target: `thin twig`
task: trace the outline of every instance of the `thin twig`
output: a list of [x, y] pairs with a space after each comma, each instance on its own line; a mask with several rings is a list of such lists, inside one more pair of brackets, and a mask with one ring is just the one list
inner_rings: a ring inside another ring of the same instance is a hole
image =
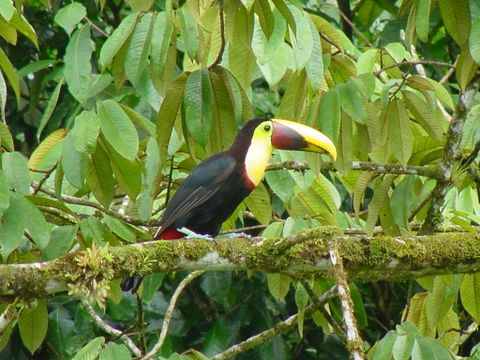
[[154, 357], [164, 344], [165, 339], [168, 332], [169, 324], [173, 315], [174, 310], [178, 300], [184, 288], [194, 280], [206, 272], [204, 271], [198, 270], [191, 273], [185, 278], [182, 280], [176, 289], [171, 299], [167, 310], [165, 316], [163, 323], [162, 328], [159, 339], [150, 352], [149, 352], [140, 359], [142, 360], [146, 360]]
[[343, 330], [336, 321], [325, 308], [326, 304], [319, 301], [319, 298], [314, 292], [310, 285], [305, 280], [301, 280], [302, 284], [316, 308], [321, 312], [323, 316], [333, 329], [335, 333], [340, 337], [340, 339], [346, 343], [347, 340], [345, 332]]
[[211, 69], [217, 66], [221, 63], [223, 55], [225, 48], [226, 41], [225, 38], [225, 33], [224, 12], [224, 2], [225, 1], [221, 0], [219, 1], [220, 11], [219, 9], [220, 15], [220, 27], [221, 45], [220, 49], [215, 60], [208, 69]]
[[43, 185], [53, 172], [57, 167], [58, 163], [57, 163], [45, 172], [45, 176], [42, 178], [38, 184], [39, 185], [34, 186], [33, 196], [34, 195], [36, 195], [42, 187]]
[[474, 321], [473, 321], [463, 333], [458, 340], [458, 341], [450, 346], [450, 350], [455, 353], [456, 353], [459, 347], [465, 343], [474, 332], [476, 332], [480, 324]]
[[[249, 338], [244, 341], [229, 348], [223, 352], [209, 358], [212, 360], [223, 360], [232, 358], [251, 349], [255, 348], [262, 344], [269, 342], [275, 336], [287, 333], [297, 326], [298, 318], [298, 314], [295, 314], [284, 320], [275, 324], [273, 327]], [[318, 298], [318, 303], [323, 305], [325, 304], [336, 296], [336, 285], [327, 291]], [[304, 309], [304, 316], [307, 317], [311, 316], [317, 309], [317, 305], [311, 305]]]
[[96, 24], [87, 17], [86, 19], [87, 21], [92, 27], [95, 30], [103, 36], [108, 38], [110, 35], [97, 26]]
[[83, 306], [97, 326], [106, 333], [113, 336], [118, 337], [133, 354], [138, 357], [141, 356], [141, 352], [139, 348], [135, 344], [127, 335], [107, 324], [96, 312], [87, 300], [83, 299], [82, 298], [81, 302]]
[[145, 328], [144, 313], [142, 300], [140, 296], [136, 293], [135, 292], [137, 307], [137, 323], [139, 334], [139, 338], [140, 347], [142, 354], [146, 353], [147, 346], [146, 345], [145, 332]]
[[[405, 166], [397, 164], [376, 163], [359, 161], [354, 161], [349, 164], [349, 170], [369, 171], [373, 171], [380, 174], [398, 174], [423, 176], [436, 179], [441, 177], [436, 168], [431, 168], [423, 166], [413, 166], [409, 165]], [[292, 161], [282, 162], [272, 163], [267, 166], [266, 171], [281, 170], [293, 170], [302, 172], [310, 169], [308, 162]], [[321, 170], [328, 170], [332, 171], [336, 170], [333, 162], [329, 161], [322, 161], [321, 166]]]
[[339, 255], [335, 238], [331, 239], [328, 252], [333, 269], [333, 274], [337, 283], [337, 290], [340, 301], [347, 340], [346, 345], [350, 352], [351, 358], [355, 360], [362, 360], [366, 359], [363, 349], [363, 341], [359, 332], [353, 308], [353, 302], [350, 294], [350, 290], [346, 278], [347, 276], [344, 270], [342, 258]]
[[431, 65], [440, 67], [444, 67], [455, 68], [455, 66], [449, 63], [431, 60], [415, 60], [413, 61], [404, 61], [397, 63], [392, 64], [374, 72], [374, 75], [377, 76], [386, 71], [397, 67], [409, 65], [411, 66], [420, 65]]

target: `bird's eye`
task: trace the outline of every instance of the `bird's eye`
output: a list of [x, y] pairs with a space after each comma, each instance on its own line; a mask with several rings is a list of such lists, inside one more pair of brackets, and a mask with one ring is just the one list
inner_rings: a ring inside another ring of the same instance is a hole
[[265, 124], [267, 125], [264, 125], [264, 130], [268, 132], [269, 130], [270, 132], [271, 126], [269, 124]]

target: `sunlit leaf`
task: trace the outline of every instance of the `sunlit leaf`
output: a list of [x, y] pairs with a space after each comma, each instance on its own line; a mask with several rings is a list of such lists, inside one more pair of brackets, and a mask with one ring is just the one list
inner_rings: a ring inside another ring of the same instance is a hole
[[60, 9], [57, 13], [55, 17], [55, 22], [63, 28], [68, 35], [70, 35], [76, 26], [86, 15], [86, 10], [85, 6], [77, 2], [73, 2]]

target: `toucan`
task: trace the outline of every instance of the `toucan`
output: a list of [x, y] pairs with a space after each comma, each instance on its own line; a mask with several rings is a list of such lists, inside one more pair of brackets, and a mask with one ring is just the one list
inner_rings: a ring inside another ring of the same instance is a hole
[[[158, 229], [154, 237], [155, 240], [169, 240], [185, 238], [184, 228], [196, 234], [214, 237], [218, 235], [223, 222], [227, 220], [238, 206], [262, 180], [269, 160], [274, 149], [297, 150], [326, 153], [336, 160], [337, 153], [335, 146], [329, 138], [319, 131], [304, 124], [282, 119], [254, 119], [247, 122], [236, 136], [232, 145], [228, 150], [215, 154], [205, 160], [195, 167], [177, 190], [169, 202], [160, 221]], [[121, 286], [124, 291], [138, 288], [140, 277], [132, 277], [124, 280]]]

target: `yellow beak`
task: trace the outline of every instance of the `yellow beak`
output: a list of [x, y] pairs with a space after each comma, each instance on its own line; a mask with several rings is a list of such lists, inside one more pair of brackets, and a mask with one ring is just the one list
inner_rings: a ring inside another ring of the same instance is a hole
[[272, 144], [276, 149], [309, 151], [313, 152], [328, 153], [335, 161], [337, 156], [337, 151], [335, 146], [331, 140], [326, 135], [315, 129], [303, 124], [291, 121], [280, 119], [272, 119], [273, 127], [272, 140]]

